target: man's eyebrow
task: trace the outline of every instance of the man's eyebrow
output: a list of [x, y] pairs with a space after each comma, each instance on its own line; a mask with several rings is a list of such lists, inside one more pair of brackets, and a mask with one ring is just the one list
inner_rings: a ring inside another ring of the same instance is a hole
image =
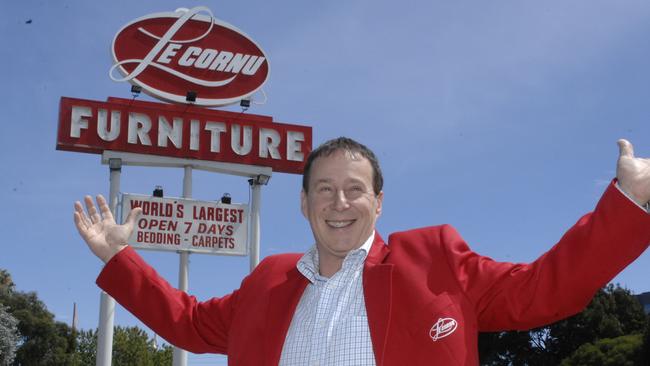
[[350, 179], [346, 180], [346, 183], [359, 184], [361, 184], [365, 186], [365, 182], [361, 179], [353, 178], [348, 178]]
[[319, 178], [321, 179], [317, 179], [314, 183], [314, 184], [327, 183], [331, 183], [332, 181], [332, 179], [330, 178]]
[[[365, 186], [365, 182], [361, 179], [355, 178], [349, 178], [344, 181], [344, 184], [360, 184]], [[331, 178], [320, 178], [313, 182], [314, 185], [316, 185], [324, 183], [332, 183], [334, 180]]]

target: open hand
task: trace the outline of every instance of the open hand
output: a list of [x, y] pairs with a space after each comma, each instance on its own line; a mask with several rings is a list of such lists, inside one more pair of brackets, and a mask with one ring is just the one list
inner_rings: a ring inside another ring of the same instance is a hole
[[116, 254], [127, 246], [128, 239], [134, 228], [136, 220], [141, 212], [141, 208], [134, 208], [129, 214], [126, 221], [123, 225], [117, 225], [104, 197], [102, 195], [98, 195], [96, 200], [100, 210], [99, 213], [90, 196], [85, 196], [84, 200], [87, 210], [87, 215], [84, 210], [82, 204], [77, 200], [74, 205], [75, 208], [74, 217], [75, 224], [81, 236], [94, 254], [106, 263]]
[[617, 165], [617, 176], [620, 187], [636, 202], [640, 205], [646, 205], [650, 199], [650, 159], [635, 157], [633, 147], [631, 143], [624, 139], [617, 140], [620, 152]]

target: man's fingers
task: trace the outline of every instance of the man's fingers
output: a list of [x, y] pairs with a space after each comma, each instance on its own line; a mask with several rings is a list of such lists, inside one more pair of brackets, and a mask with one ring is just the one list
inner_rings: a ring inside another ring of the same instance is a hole
[[81, 216], [78, 212], [74, 212], [74, 221], [77, 228], [80, 233], [84, 233], [87, 228], [87, 224], [86, 226], [81, 217]]
[[617, 141], [617, 143], [619, 147], [619, 151], [620, 157], [628, 157], [633, 158], [634, 156], [634, 152], [632, 144], [628, 141], [624, 139], [621, 139]]
[[100, 194], [101, 195], [97, 195], [97, 202], [101, 211], [103, 217], [106, 219], [114, 220], [112, 213], [104, 197]]
[[143, 208], [137, 207], [130, 211], [127, 217], [125, 224], [130, 225], [135, 225], [135, 222], [137, 218], [141, 213]]
[[83, 216], [78, 212], [74, 212], [74, 221], [79, 233], [83, 239], [87, 241], [88, 235], [89, 235], [88, 231], [90, 226], [88, 224], [83, 218]]
[[76, 221], [78, 215], [78, 217], [79, 221], [86, 227], [90, 227], [92, 224], [86, 214], [81, 203], [77, 200], [74, 205], [75, 211], [75, 219]]
[[97, 223], [101, 221], [101, 217], [98, 212], [95, 206], [91, 197], [87, 195], [87, 196], [84, 197], [84, 201], [91, 221], [93, 224]]

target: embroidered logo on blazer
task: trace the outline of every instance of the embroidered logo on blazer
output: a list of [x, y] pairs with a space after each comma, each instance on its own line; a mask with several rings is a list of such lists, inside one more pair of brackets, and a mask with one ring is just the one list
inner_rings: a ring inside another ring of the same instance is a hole
[[440, 339], [448, 336], [454, 332], [457, 328], [458, 324], [456, 320], [452, 318], [439, 318], [435, 324], [434, 324], [430, 330], [429, 335], [434, 342]]

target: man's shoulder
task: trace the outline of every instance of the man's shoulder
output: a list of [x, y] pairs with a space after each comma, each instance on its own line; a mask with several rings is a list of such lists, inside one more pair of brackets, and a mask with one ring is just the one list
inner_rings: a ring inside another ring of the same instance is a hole
[[299, 277], [299, 273], [297, 269], [296, 265], [302, 254], [298, 253], [288, 253], [284, 254], [278, 254], [265, 257], [255, 268], [251, 274], [243, 281], [242, 288], [245, 284], [266, 287], [272, 287], [279, 283], [286, 281], [287, 279]]
[[393, 259], [411, 258], [418, 259], [434, 257], [445, 257], [458, 251], [464, 251], [467, 246], [462, 238], [455, 228], [448, 224], [430, 226], [417, 228], [395, 232], [389, 235], [387, 243]]
[[255, 271], [270, 272], [276, 273], [285, 272], [295, 269], [297, 263], [303, 254], [301, 253], [284, 253], [282, 254], [277, 254], [268, 256], [263, 259], [256, 268]]
[[298, 261], [304, 254], [302, 253], [283, 253], [281, 254], [276, 254], [265, 257], [260, 264], [264, 263], [266, 265], [274, 265], [278, 266], [291, 265], [295, 266]]
[[411, 229], [408, 230], [395, 232], [389, 235], [388, 244], [391, 245], [397, 244], [401, 245], [406, 244], [417, 245], [439, 243], [443, 243], [450, 238], [458, 237], [459, 235], [457, 231], [449, 224], [441, 224], [443, 225], [430, 226]]

